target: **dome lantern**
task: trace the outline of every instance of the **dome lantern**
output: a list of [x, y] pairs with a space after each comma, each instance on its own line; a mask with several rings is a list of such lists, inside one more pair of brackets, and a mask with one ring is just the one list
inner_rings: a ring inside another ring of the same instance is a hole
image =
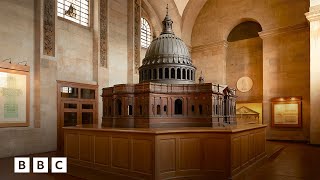
[[139, 83], [150, 82], [170, 84], [195, 84], [195, 74], [196, 68], [192, 65], [192, 61], [190, 57], [189, 51], [185, 43], [178, 37], [173, 33], [172, 26], [173, 22], [170, 17], [168, 13], [168, 5], [167, 7], [166, 16], [162, 22], [163, 26], [162, 32], [158, 37], [153, 40], [148, 48], [144, 59], [143, 60], [142, 65], [139, 69]]

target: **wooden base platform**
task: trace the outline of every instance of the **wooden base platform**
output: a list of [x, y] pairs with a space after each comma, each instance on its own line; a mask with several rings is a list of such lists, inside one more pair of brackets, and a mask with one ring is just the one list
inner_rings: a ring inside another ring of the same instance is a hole
[[[232, 179], [249, 167], [262, 159], [266, 156], [265, 149], [265, 125], [248, 125], [244, 126], [225, 127], [209, 128], [203, 128], [197, 127], [169, 129], [165, 128], [151, 129], [134, 128], [132, 129], [104, 128], [96, 126], [64, 127], [64, 152], [66, 157], [68, 157], [68, 165], [75, 165], [99, 171], [103, 171], [117, 175], [126, 176], [136, 179], [148, 179], [152, 180], [169, 179]], [[77, 172], [73, 168], [72, 175], [77, 176]]]

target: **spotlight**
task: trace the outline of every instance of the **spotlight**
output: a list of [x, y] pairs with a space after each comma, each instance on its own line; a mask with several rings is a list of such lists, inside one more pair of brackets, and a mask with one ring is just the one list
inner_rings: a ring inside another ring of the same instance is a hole
[[20, 64], [25, 63], [24, 66], [28, 65], [27, 64], [27, 61], [22, 61], [17, 63]]
[[7, 59], [2, 60], [2, 62], [9, 61], [10, 65], [12, 63], [11, 58], [7, 58]]

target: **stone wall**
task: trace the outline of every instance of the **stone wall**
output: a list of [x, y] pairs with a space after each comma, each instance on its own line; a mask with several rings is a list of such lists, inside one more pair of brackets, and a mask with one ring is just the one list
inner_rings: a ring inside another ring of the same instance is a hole
[[263, 121], [266, 125], [271, 123], [271, 104], [270, 102], [271, 98], [279, 97], [302, 96], [302, 128], [271, 128], [270, 125], [267, 129], [267, 138], [272, 139], [299, 140], [309, 140], [310, 102], [310, 74], [309, 76], [310, 68], [309, 45], [309, 28], [305, 27], [303, 28], [297, 28], [287, 29], [282, 33], [274, 33], [267, 36], [263, 36], [263, 105]]
[[262, 39], [258, 37], [259, 38], [254, 38], [242, 40], [234, 42], [228, 42], [227, 52], [226, 67], [226, 74], [227, 84], [232, 87], [237, 87], [237, 81], [242, 77], [246, 76], [251, 78], [253, 82], [252, 89], [248, 92], [243, 92], [237, 91], [237, 97], [238, 95], [237, 102], [262, 102], [262, 89], [263, 85], [262, 68], [263, 60], [262, 43]]

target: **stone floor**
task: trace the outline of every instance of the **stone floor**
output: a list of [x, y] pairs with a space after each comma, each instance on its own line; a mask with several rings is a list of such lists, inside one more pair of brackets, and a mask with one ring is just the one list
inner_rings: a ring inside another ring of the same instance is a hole
[[[242, 177], [241, 176], [240, 180], [249, 180], [320, 180], [320, 147], [313, 146], [301, 143], [293, 143], [283, 142], [267, 141], [266, 151], [268, 155], [268, 159], [260, 166], [256, 168], [251, 170]], [[82, 179], [71, 176], [67, 174], [13, 174], [13, 158], [5, 158], [0, 160], [0, 180], [69, 180], [80, 180]], [[109, 177], [105, 177], [102, 179], [108, 179], [112, 180], [116, 178], [111, 176]], [[50, 156], [53, 154], [43, 154], [43, 156]]]

